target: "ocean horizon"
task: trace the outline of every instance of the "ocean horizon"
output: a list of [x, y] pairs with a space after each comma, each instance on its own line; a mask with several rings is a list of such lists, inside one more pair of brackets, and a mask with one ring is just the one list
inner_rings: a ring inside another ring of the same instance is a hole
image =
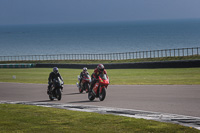
[[0, 25], [0, 56], [7, 56], [30, 55], [40, 55], [63, 54], [91, 54], [114, 53], [144, 51], [166, 49], [184, 48], [191, 47], [200, 47], [200, 20], [165, 20], [160, 21], [147, 21], [125, 22], [118, 22], [96, 23], [85, 23], [63, 24], [48, 24], [26, 25]]

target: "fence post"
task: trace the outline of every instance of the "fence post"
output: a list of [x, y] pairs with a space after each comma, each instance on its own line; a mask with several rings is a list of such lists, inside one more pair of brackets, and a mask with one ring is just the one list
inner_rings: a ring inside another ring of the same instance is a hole
[[148, 56], [148, 51], [146, 51], [146, 58], [150, 58]]
[[132, 52], [133, 56], [132, 60], [133, 59], [135, 58], [134, 53], [136, 52]]
[[174, 58], [175, 56], [175, 48], [174, 50]]
[[138, 57], [138, 52], [136, 52], [136, 60]]
[[153, 51], [150, 51], [150, 59], [151, 57], [151, 52]]
[[193, 47], [192, 49], [192, 57], [193, 55]]

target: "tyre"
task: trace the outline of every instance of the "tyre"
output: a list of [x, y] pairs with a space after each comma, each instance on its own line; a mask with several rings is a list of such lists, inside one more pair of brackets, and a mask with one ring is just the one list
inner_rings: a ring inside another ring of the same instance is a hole
[[88, 92], [88, 98], [91, 102], [92, 101], [96, 98], [95, 97], [92, 93], [93, 92]]
[[82, 93], [83, 91], [82, 87], [80, 85], [79, 90], [79, 92]]
[[105, 87], [103, 87], [101, 92], [101, 94], [99, 89], [99, 97], [100, 101], [103, 101], [105, 99], [106, 95], [106, 91]]
[[58, 100], [61, 100], [62, 95], [60, 89], [57, 89], [56, 94], [56, 96]]
[[54, 99], [52, 95], [49, 95], [49, 98], [52, 102]]
[[86, 84], [86, 93], [90, 92], [89, 91], [90, 85], [88, 84]]

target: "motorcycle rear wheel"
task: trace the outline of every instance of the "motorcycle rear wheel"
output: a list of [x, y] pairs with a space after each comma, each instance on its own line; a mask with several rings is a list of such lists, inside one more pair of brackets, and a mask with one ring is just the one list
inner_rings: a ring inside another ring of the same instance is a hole
[[102, 101], [105, 99], [106, 95], [106, 90], [104, 86], [102, 89], [102, 90], [101, 94], [99, 89], [99, 100]]

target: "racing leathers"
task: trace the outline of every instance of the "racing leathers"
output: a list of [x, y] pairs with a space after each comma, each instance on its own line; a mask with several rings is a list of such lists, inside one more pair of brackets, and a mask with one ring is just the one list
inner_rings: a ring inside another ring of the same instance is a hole
[[94, 85], [97, 81], [99, 77], [99, 75], [103, 73], [103, 74], [107, 74], [107, 71], [104, 69], [103, 71], [99, 71], [98, 67], [97, 69], [96, 67], [92, 75], [91, 76], [92, 80], [90, 88], [89, 92], [90, 91], [91, 91]]
[[[59, 77], [63, 82], [63, 79], [58, 71], [56, 74], [55, 72], [51, 72], [49, 75], [48, 82], [49, 86], [48, 84], [48, 89], [47, 94], [51, 89], [52, 84], [53, 86], [53, 80], [58, 78]], [[61, 87], [61, 89], [62, 89], [62, 88]]]
[[86, 71], [82, 71], [80, 74], [80, 75], [79, 88], [81, 86], [81, 82], [83, 77], [85, 74], [90, 74]]

